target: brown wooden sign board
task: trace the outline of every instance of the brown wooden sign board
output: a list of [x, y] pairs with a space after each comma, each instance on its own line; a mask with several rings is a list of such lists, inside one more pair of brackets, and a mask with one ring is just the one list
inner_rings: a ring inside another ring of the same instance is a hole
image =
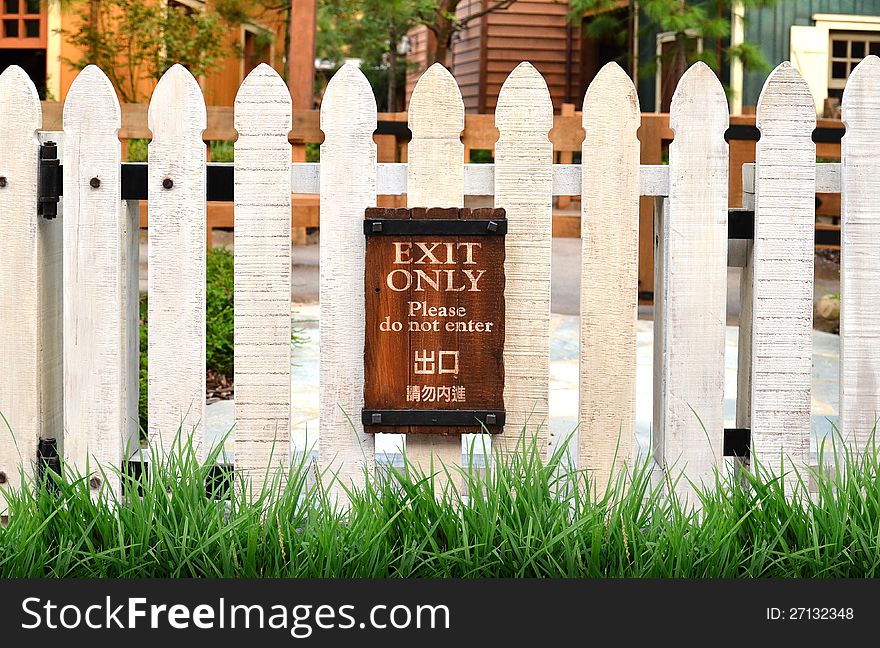
[[455, 434], [481, 432], [501, 433], [504, 421], [503, 389], [504, 373], [505, 278], [504, 274], [506, 218], [503, 209], [416, 209], [370, 208], [365, 213], [366, 257], [365, 290], [365, 380], [363, 422], [367, 432], [417, 434]]

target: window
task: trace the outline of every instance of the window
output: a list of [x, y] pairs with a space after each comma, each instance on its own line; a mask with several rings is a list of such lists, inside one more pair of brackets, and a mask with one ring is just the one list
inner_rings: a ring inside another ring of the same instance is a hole
[[45, 47], [45, 38], [40, 0], [0, 0], [0, 47]]
[[880, 55], [880, 32], [864, 31], [850, 32], [830, 31], [828, 97], [841, 98], [846, 81], [854, 68], [864, 58], [870, 54]]

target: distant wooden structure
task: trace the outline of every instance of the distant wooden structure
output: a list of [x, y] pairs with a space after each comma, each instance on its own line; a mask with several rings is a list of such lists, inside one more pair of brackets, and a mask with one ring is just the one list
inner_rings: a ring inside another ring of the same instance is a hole
[[[514, 68], [523, 60], [530, 61], [546, 80], [555, 111], [559, 112], [563, 103], [579, 103], [584, 85], [581, 66], [581, 30], [568, 19], [569, 3], [552, 0], [523, 0], [504, 10], [490, 13], [469, 23], [455, 38], [450, 51], [450, 60], [445, 62], [453, 73], [461, 89], [466, 111], [470, 113], [494, 112], [502, 84]], [[408, 59], [418, 64], [418, 68], [409, 72], [407, 80], [407, 100], [426, 63], [426, 54], [434, 35], [424, 26], [411, 31]], [[457, 9], [459, 18], [481, 11], [485, 4], [485, 0], [463, 0]]]

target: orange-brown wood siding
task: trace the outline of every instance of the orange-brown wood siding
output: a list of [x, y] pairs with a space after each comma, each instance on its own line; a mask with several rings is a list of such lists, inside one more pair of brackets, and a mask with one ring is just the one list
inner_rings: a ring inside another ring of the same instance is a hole
[[407, 54], [406, 97], [406, 104], [408, 105], [412, 92], [418, 79], [427, 67], [428, 51], [433, 45], [435, 38], [434, 34], [426, 27], [421, 26], [411, 30], [408, 34], [410, 44], [410, 48]]
[[[480, 101], [483, 67], [481, 63], [483, 36], [483, 20], [475, 19], [466, 24], [466, 28], [457, 34], [452, 43], [452, 71], [460, 87], [466, 111], [473, 113], [480, 112]], [[482, 9], [484, 0], [464, 0], [458, 7], [457, 16], [461, 18], [472, 14]]]
[[581, 46], [579, 29], [568, 22], [568, 3], [551, 0], [520, 0], [506, 10], [488, 14], [487, 42], [486, 46], [485, 111], [490, 112], [494, 111], [501, 86], [509, 73], [522, 61], [530, 61], [546, 79], [555, 110], [559, 111], [563, 103], [577, 101], [580, 93]]
[[[455, 38], [452, 45], [452, 71], [459, 84], [467, 113], [494, 112], [501, 86], [509, 73], [522, 61], [529, 61], [539, 70], [547, 81], [555, 109], [559, 111], [563, 103], [580, 101], [583, 88], [581, 65], [581, 36], [579, 27], [570, 25], [568, 19], [569, 3], [553, 0], [520, 0], [507, 9], [490, 13], [485, 18], [472, 20]], [[407, 80], [407, 98], [424, 68], [427, 28], [419, 28], [411, 33], [413, 47], [408, 58], [417, 65], [409, 72]], [[486, 4], [486, 0], [463, 0], [456, 11], [459, 19], [480, 11]]]

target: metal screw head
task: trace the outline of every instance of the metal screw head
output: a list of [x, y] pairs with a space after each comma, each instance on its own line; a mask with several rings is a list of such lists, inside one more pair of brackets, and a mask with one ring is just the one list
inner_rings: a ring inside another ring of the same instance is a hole
[[0, 176], [0, 188], [5, 188], [7, 185], [7, 178], [4, 176]]
[[90, 478], [89, 484], [91, 489], [98, 489], [101, 485], [101, 480], [98, 476], [94, 476]]
[[92, 188], [99, 188], [101, 184], [100, 178], [96, 177], [92, 177], [89, 183]]
[[373, 413], [371, 417], [371, 423], [374, 424], [381, 424], [382, 422], [382, 415], [379, 413]]
[[492, 425], [496, 424], [497, 420], [496, 415], [494, 414], [487, 414], [486, 417], [486, 425]]
[[495, 232], [498, 230], [498, 226], [497, 222], [494, 221], [490, 221], [487, 226], [487, 230], [491, 232]]
[[166, 189], [171, 189], [173, 186], [173, 180], [169, 178], [165, 178], [162, 183], [163, 187]]
[[382, 232], [383, 230], [383, 223], [381, 222], [373, 222], [371, 225], [373, 233], [374, 232]]
[[0, 485], [5, 484], [7, 481], [7, 476], [5, 472], [0, 471]]

